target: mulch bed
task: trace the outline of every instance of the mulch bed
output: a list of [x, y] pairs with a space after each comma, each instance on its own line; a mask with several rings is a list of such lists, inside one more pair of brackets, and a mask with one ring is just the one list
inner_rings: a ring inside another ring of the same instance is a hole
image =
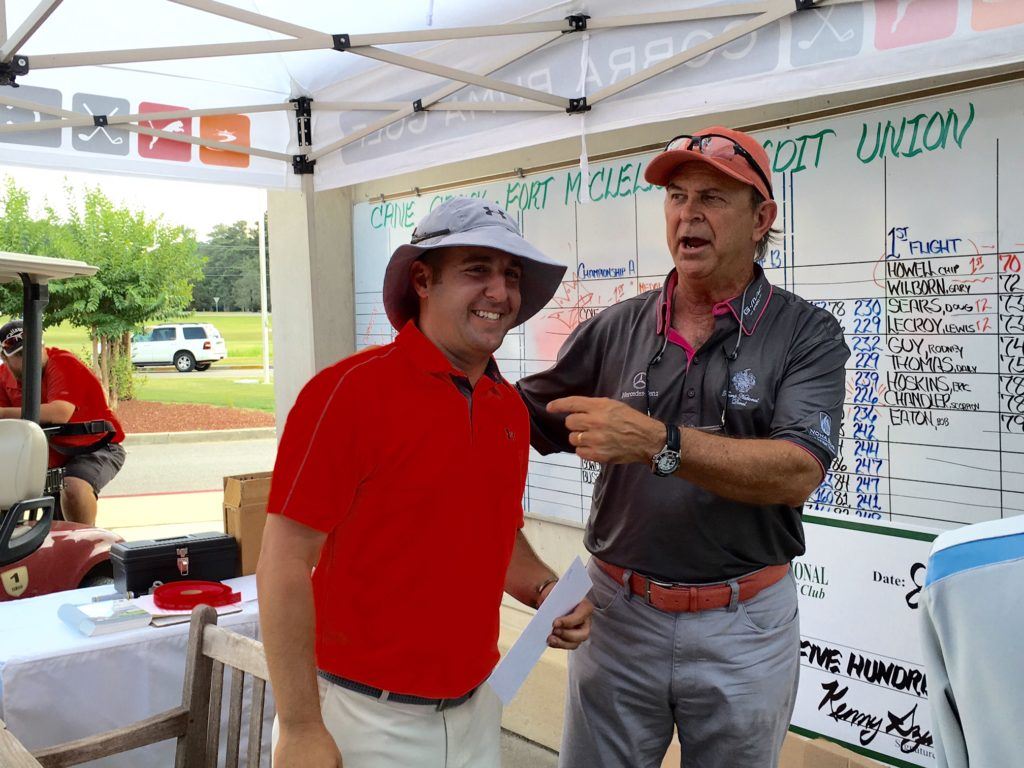
[[271, 427], [275, 425], [275, 414], [261, 411], [199, 404], [176, 404], [133, 400], [120, 402], [115, 412], [126, 434], [142, 433], [217, 430], [262, 427]]

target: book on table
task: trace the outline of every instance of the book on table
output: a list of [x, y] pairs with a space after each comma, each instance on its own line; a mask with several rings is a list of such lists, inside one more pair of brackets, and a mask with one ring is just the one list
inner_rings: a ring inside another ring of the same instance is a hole
[[149, 625], [152, 619], [151, 614], [126, 600], [108, 600], [81, 604], [62, 604], [58, 610], [58, 616], [67, 624], [88, 637], [133, 629]]

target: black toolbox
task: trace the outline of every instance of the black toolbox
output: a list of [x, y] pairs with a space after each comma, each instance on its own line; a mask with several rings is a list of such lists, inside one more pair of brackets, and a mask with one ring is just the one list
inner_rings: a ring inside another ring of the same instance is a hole
[[136, 596], [148, 593], [155, 582], [163, 583], [185, 580], [220, 581], [240, 575], [240, 561], [238, 545], [233, 536], [217, 532], [206, 532], [153, 540], [114, 543], [110, 551], [115, 586], [119, 592], [130, 592]]

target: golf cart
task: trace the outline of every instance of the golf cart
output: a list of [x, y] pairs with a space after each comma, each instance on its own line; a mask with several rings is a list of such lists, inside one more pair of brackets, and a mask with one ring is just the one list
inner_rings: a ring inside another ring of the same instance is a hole
[[41, 397], [42, 311], [48, 301], [48, 283], [53, 280], [95, 274], [96, 267], [77, 261], [0, 252], [0, 282], [22, 281], [24, 289], [23, 311], [24, 329], [22, 398], [22, 419], [0, 419], [0, 539], [0, 602], [108, 582], [112, 576], [109, 555], [110, 545], [123, 540], [111, 532], [89, 526], [54, 519], [55, 507], [59, 507], [61, 473], [47, 470], [47, 433], [89, 434], [104, 430], [103, 422], [43, 429], [38, 423]]

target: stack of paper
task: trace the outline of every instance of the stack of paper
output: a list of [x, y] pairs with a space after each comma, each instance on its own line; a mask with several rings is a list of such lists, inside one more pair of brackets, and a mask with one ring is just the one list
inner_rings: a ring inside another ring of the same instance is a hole
[[58, 616], [70, 626], [89, 636], [100, 635], [147, 626], [152, 618], [151, 613], [127, 600], [107, 600], [82, 604], [63, 604], [58, 610]]

